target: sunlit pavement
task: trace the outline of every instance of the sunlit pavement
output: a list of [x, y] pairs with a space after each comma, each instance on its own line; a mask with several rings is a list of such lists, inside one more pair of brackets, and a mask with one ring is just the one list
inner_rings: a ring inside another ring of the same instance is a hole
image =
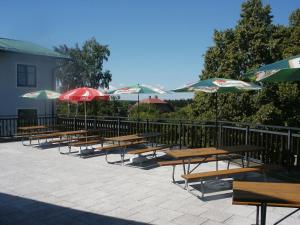
[[[141, 168], [116, 164], [106, 164], [104, 156], [83, 159], [73, 155], [59, 154], [57, 147], [42, 149], [22, 145], [21, 142], [0, 143], [0, 225], [20, 224], [41, 225], [45, 224], [50, 225], [73, 224], [79, 225], [88, 224], [131, 224], [135, 225], [150, 224], [159, 224], [163, 225], [174, 224], [182, 225], [205, 224], [233, 224], [242, 225], [255, 223], [256, 207], [246, 206], [238, 206], [232, 205], [230, 182], [208, 182], [206, 198], [202, 200], [171, 182], [171, 167], [151, 167]], [[267, 215], [267, 222], [272, 224], [292, 210], [284, 208], [268, 208]], [[300, 212], [280, 224], [300, 224]], [[215, 163], [209, 163], [200, 166], [199, 171], [215, 170]], [[117, 153], [108, 158], [112, 161], [121, 159]], [[182, 171], [179, 166], [176, 176], [179, 180]], [[260, 178], [258, 174], [249, 177], [249, 179]], [[226, 163], [220, 163], [220, 168], [226, 168]], [[194, 190], [194, 194], [201, 194], [198, 190]], [[62, 150], [67, 152], [67, 147]]]

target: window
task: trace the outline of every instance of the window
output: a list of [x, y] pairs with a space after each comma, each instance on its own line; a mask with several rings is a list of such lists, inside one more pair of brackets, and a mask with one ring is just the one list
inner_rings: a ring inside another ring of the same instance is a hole
[[36, 87], [36, 66], [31, 65], [27, 65], [19, 64], [17, 66], [17, 86], [20, 87]]
[[22, 126], [37, 125], [38, 121], [37, 120], [37, 110], [35, 109], [18, 109], [18, 126]]

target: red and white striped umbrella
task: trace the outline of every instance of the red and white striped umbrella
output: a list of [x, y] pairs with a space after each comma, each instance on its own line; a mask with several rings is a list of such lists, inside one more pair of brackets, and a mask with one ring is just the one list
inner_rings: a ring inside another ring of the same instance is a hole
[[94, 100], [101, 100], [108, 101], [109, 99], [109, 95], [98, 90], [91, 88], [85, 87], [81, 87], [83, 88], [77, 88], [64, 93], [59, 97], [59, 100], [62, 101], [72, 102], [73, 103], [84, 102], [85, 118], [85, 130], [87, 130], [86, 102], [88, 102]]
[[83, 88], [77, 88], [64, 93], [60, 95], [59, 100], [63, 101], [76, 102], [85, 102], [95, 100], [101, 100], [108, 101], [109, 99], [109, 95], [98, 90], [91, 88], [85, 87], [81, 87]]

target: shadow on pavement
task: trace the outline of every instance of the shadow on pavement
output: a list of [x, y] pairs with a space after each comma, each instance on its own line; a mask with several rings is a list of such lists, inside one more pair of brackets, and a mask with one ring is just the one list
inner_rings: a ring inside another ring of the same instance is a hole
[[99, 214], [87, 212], [61, 206], [38, 201], [21, 197], [11, 195], [3, 193], [0, 193], [0, 224], [5, 225], [12, 225], [16, 224], [29, 225], [147, 225], [147, 223], [133, 221], [114, 217], [107, 216]]

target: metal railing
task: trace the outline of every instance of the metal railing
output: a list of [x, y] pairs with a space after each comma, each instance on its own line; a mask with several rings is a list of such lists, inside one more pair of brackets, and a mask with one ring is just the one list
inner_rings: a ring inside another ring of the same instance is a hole
[[17, 117], [19, 116], [0, 116], [0, 136], [1, 138], [5, 138], [14, 137], [17, 133], [17, 128], [23, 126], [43, 125], [50, 126], [48, 127], [57, 125], [57, 116], [49, 115], [51, 116], [46, 116], [42, 115], [44, 116], [39, 116], [34, 118], [26, 119], [21, 119]]
[[[99, 130], [100, 134], [105, 137], [130, 134], [141, 132], [159, 132], [163, 135], [156, 138], [156, 142], [164, 144], [177, 145], [180, 147], [204, 147], [215, 146], [217, 142], [219, 146], [229, 146], [249, 144], [264, 147], [265, 152], [261, 153], [251, 153], [251, 157], [262, 161], [269, 164], [279, 164], [286, 167], [300, 169], [300, 129], [291, 127], [271, 126], [252, 124], [221, 121], [217, 123], [209, 121], [208, 122], [174, 121], [169, 120], [159, 121], [149, 120], [137, 121], [122, 117], [109, 117], [87, 117], [87, 128]], [[85, 122], [84, 117], [80, 117], [52, 116], [46, 117], [40, 116], [37, 120], [31, 121], [23, 121], [15, 117], [0, 118], [0, 137], [4, 137], [13, 136], [16, 132], [17, 126], [42, 124], [49, 125], [59, 125], [63, 126], [64, 130], [76, 130], [85, 128]]]

